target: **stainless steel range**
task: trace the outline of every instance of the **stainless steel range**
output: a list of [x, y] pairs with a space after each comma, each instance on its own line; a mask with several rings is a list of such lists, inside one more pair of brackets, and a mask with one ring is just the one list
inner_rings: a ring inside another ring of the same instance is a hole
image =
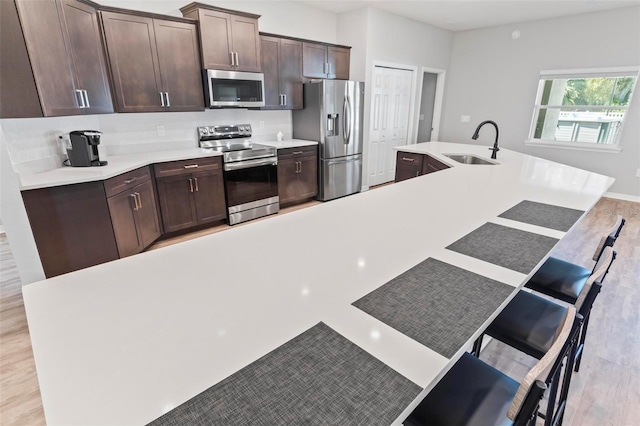
[[198, 127], [199, 147], [211, 149], [223, 152], [225, 189], [229, 216], [229, 221], [231, 225], [279, 212], [279, 203], [277, 179], [277, 148], [252, 143], [251, 138], [252, 131], [249, 123], [240, 125], [230, 125]]

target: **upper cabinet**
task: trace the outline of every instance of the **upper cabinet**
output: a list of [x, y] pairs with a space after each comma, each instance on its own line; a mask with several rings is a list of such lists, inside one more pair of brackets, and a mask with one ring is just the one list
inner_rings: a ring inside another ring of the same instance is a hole
[[303, 75], [308, 78], [336, 79], [340, 79], [349, 80], [350, 53], [350, 48], [346, 47], [309, 42], [303, 42]]
[[257, 72], [261, 72], [260, 43], [258, 28], [258, 15], [229, 10], [198, 3], [192, 3], [180, 9], [184, 17], [199, 20], [202, 65], [206, 69]]
[[[11, 77], [2, 79], [2, 117], [54, 116], [105, 113], [113, 112], [113, 108], [106, 65], [96, 11], [92, 6], [73, 0], [15, 0], [15, 2], [2, 1], [2, 73]], [[32, 108], [35, 103], [34, 95], [41, 106], [41, 114]], [[17, 61], [5, 61], [11, 56]], [[25, 58], [30, 65], [30, 71], [26, 66]]]
[[265, 80], [265, 109], [303, 109], [302, 80], [302, 42], [273, 36], [261, 35], [261, 48], [262, 68]]
[[161, 19], [144, 15], [101, 11], [107, 48], [114, 84], [114, 91], [118, 112], [191, 111], [204, 110], [204, 100], [196, 26], [193, 22], [179, 18], [175, 20]]

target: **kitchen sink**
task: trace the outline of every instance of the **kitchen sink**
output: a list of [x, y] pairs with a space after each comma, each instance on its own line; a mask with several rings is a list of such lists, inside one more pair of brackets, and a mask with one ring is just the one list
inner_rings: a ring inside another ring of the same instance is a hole
[[498, 163], [470, 154], [442, 154], [451, 159], [460, 163], [466, 164], [481, 165], [494, 165], [498, 164]]

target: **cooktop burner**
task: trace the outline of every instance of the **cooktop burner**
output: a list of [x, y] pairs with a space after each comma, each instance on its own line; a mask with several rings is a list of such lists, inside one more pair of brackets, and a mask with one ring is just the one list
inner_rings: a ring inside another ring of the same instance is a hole
[[225, 125], [197, 127], [199, 147], [215, 150], [224, 153], [224, 162], [227, 163], [259, 158], [274, 157], [278, 154], [276, 148], [253, 143], [251, 139], [252, 132], [250, 124], [243, 124], [239, 125]]

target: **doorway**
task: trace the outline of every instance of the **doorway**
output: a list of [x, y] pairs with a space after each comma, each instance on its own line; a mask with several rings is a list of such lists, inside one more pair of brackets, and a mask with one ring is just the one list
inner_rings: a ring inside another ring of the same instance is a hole
[[445, 70], [432, 68], [423, 67], [422, 71], [421, 88], [419, 89], [420, 99], [420, 106], [417, 116], [415, 117], [417, 130], [416, 132], [415, 143], [437, 141], [439, 137], [440, 120], [444, 93]]
[[368, 179], [368, 185], [373, 186], [393, 181], [395, 177], [395, 147], [409, 144], [408, 128], [410, 123], [410, 116], [412, 97], [413, 71], [411, 70], [376, 65], [374, 68], [371, 101], [371, 108]]

